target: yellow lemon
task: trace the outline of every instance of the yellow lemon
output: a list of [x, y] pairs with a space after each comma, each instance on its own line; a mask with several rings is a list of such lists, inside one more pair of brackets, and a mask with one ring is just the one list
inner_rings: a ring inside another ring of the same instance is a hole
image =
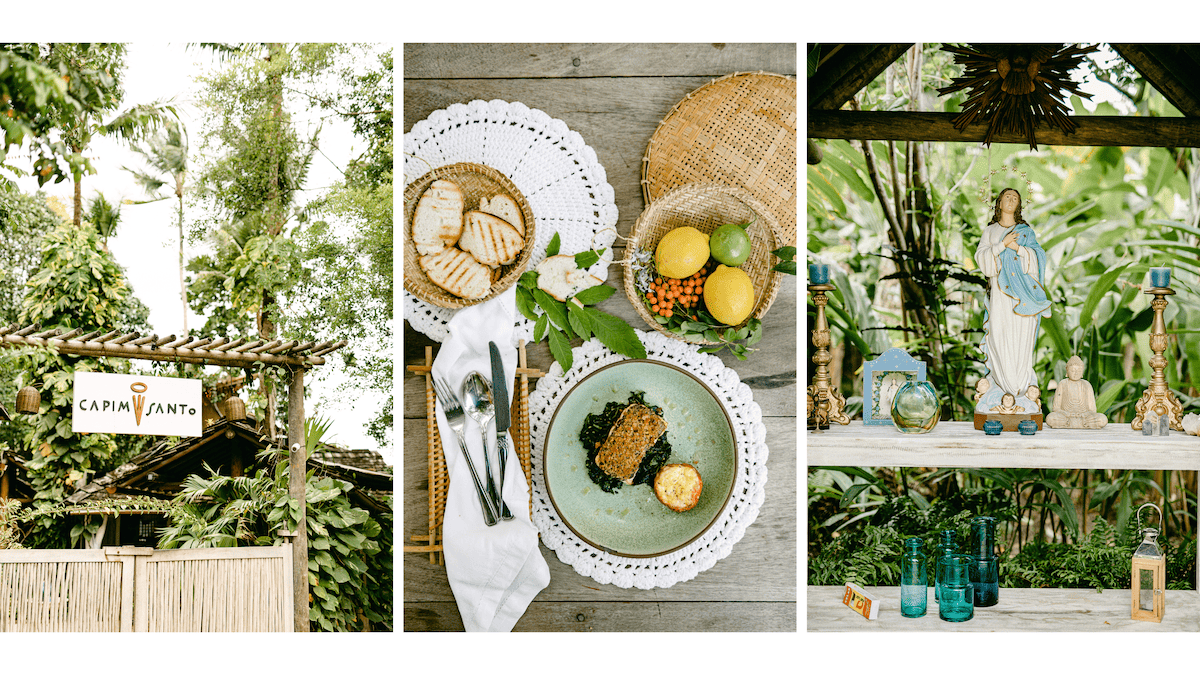
[[710, 254], [707, 235], [692, 227], [686, 226], [676, 228], [670, 231], [659, 241], [655, 254], [658, 273], [665, 277], [679, 279], [689, 277], [701, 269], [707, 262]]
[[736, 326], [746, 319], [754, 309], [755, 299], [755, 290], [748, 274], [740, 268], [729, 267], [719, 264], [716, 269], [710, 274], [704, 285], [704, 299], [706, 308], [715, 319], [729, 326]]

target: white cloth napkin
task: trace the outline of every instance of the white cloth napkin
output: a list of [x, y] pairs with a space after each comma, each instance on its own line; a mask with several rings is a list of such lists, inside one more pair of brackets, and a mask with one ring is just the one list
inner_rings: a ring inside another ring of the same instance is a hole
[[[450, 479], [443, 529], [444, 554], [449, 581], [467, 631], [510, 631], [536, 595], [550, 583], [549, 569], [538, 548], [538, 532], [528, 516], [529, 489], [510, 436], [502, 496], [514, 518], [489, 527], [483, 522], [483, 511], [467, 465], [462, 456], [457, 437], [447, 422], [439, 399], [437, 407], [437, 418]], [[433, 377], [440, 377], [462, 399], [461, 385], [469, 372], [477, 370], [491, 380], [489, 341], [496, 342], [503, 361], [510, 400], [518, 357], [511, 338], [515, 321], [515, 286], [494, 299], [458, 311], [448, 324], [449, 334], [432, 367]], [[468, 415], [463, 436], [482, 484], [487, 482], [479, 425]], [[490, 425], [488, 442], [495, 458], [494, 420]], [[498, 479], [499, 468], [494, 461], [493, 468]]]

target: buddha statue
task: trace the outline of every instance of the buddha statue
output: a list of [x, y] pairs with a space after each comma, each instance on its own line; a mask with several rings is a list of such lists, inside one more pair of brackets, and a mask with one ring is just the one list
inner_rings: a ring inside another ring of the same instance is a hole
[[1051, 406], [1051, 411], [1044, 421], [1048, 427], [1059, 429], [1101, 429], [1108, 423], [1107, 415], [1097, 412], [1093, 386], [1088, 381], [1081, 379], [1084, 371], [1084, 362], [1076, 354], [1066, 363], [1067, 379], [1059, 381]]

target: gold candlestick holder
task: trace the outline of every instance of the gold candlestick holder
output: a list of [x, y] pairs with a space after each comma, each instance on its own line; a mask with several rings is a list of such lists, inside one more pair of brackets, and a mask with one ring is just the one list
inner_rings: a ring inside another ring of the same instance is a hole
[[833, 360], [828, 348], [831, 343], [829, 326], [825, 314], [825, 308], [828, 302], [827, 292], [836, 289], [832, 284], [809, 284], [808, 289], [816, 307], [816, 316], [814, 328], [812, 332], [812, 343], [817, 350], [812, 359], [816, 366], [816, 370], [807, 392], [813, 403], [813, 411], [808, 420], [808, 427], [819, 431], [828, 427], [831, 421], [847, 426], [850, 422], [850, 418], [844, 411], [846, 404], [845, 398], [832, 384], [828, 365]]
[[1149, 345], [1154, 354], [1150, 361], [1153, 373], [1149, 386], [1135, 406], [1136, 414], [1131, 426], [1135, 430], [1142, 430], [1144, 420], [1147, 413], [1152, 410], [1158, 416], [1169, 415], [1169, 428], [1182, 432], [1182, 406], [1169, 389], [1165, 376], [1167, 361], [1164, 355], [1168, 345], [1164, 316], [1164, 311], [1168, 303], [1167, 296], [1174, 295], [1175, 291], [1169, 288], [1151, 288], [1143, 292], [1156, 296], [1151, 302], [1154, 315], [1149, 338]]

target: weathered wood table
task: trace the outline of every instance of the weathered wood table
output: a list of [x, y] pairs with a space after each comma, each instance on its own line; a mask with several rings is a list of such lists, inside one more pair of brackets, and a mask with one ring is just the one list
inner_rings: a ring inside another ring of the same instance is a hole
[[[518, 101], [562, 120], [594, 149], [615, 192], [620, 237], [626, 237], [644, 206], [640, 182], [641, 160], [653, 131], [676, 103], [692, 91], [718, 77], [735, 72], [761, 71], [796, 76], [796, 45], [677, 44], [667, 45], [527, 45], [405, 44], [404, 49], [404, 130], [450, 104], [480, 99]], [[765, 501], [758, 517], [729, 556], [695, 578], [664, 590], [621, 589], [580, 575], [543, 545], [540, 549], [550, 568], [551, 580], [514, 628], [519, 631], [558, 631], [794, 631], [796, 627], [796, 463], [797, 459], [796, 376], [796, 278], [787, 275], [764, 322], [764, 338], [746, 362], [725, 354], [722, 358], [752, 390], [763, 412], [770, 454]], [[404, 373], [403, 543], [424, 532], [428, 512], [424, 379]], [[462, 624], [443, 566], [430, 564], [427, 555], [404, 555], [404, 630], [462, 630]], [[647, 331], [624, 294], [619, 266], [612, 266], [608, 283], [619, 290], [599, 307]], [[404, 364], [423, 364], [425, 346], [436, 344], [404, 322]], [[546, 372], [553, 361], [545, 342], [528, 347], [530, 365]], [[618, 238], [614, 258], [624, 254]]]

